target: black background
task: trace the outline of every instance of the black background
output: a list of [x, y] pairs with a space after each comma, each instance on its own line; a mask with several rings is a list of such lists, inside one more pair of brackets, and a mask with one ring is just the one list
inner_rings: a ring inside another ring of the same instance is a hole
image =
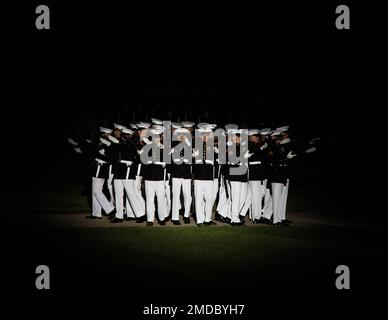
[[[51, 10], [51, 30], [35, 30], [35, 3], [7, 10], [11, 21], [5, 20], [3, 47], [5, 53], [2, 113], [5, 186], [19, 188], [21, 179], [26, 179], [23, 169], [26, 157], [33, 168], [28, 177], [29, 183], [41, 175], [55, 176], [60, 167], [62, 154], [58, 144], [73, 115], [80, 109], [103, 108], [107, 102], [137, 101], [128, 92], [137, 92], [139, 88], [172, 86], [211, 89], [220, 87], [220, 95], [214, 111], [246, 113], [248, 117], [260, 119], [265, 109], [266, 119], [281, 117], [336, 137], [336, 142], [323, 158], [329, 162], [324, 174], [330, 173], [327, 180], [334, 181], [333, 189], [337, 198], [346, 199], [346, 208], [368, 219], [385, 219], [380, 200], [384, 192], [384, 120], [380, 114], [385, 105], [377, 99], [384, 89], [383, 68], [383, 27], [375, 6], [363, 4], [321, 1], [291, 3], [281, 2], [240, 3], [176, 2], [147, 2], [125, 5], [112, 2], [98, 3], [46, 2]], [[335, 25], [335, 7], [340, 4], [348, 4], [351, 9], [351, 30], [336, 30]], [[249, 109], [257, 96], [263, 97], [262, 102], [263, 109]]]
[[[347, 206], [359, 212], [369, 210], [368, 216], [376, 216], [378, 208], [378, 201], [355, 203], [350, 199], [365, 196], [373, 187], [371, 177], [384, 184], [381, 160], [384, 119], [381, 115], [383, 104], [376, 99], [383, 90], [382, 74], [384, 53], [382, 23], [379, 19], [377, 7], [351, 3], [351, 30], [339, 30], [335, 28], [335, 9], [338, 4], [334, 1], [329, 3], [280, 3], [263, 2], [258, 4], [190, 3], [169, 2], [156, 4], [147, 2], [127, 5], [116, 3], [47, 3], [51, 9], [51, 30], [36, 30], [35, 25], [35, 4], [14, 9], [18, 13], [9, 17], [15, 20], [7, 28], [4, 64], [7, 70], [4, 84], [3, 107], [3, 125], [13, 138], [4, 140], [7, 150], [12, 150], [4, 160], [12, 159], [12, 165], [18, 168], [23, 167], [25, 155], [35, 154], [27, 160], [37, 168], [29, 174], [56, 176], [60, 169], [65, 134], [70, 134], [77, 113], [103, 109], [113, 105], [148, 108], [139, 92], [145, 88], [187, 87], [207, 91], [218, 90], [219, 94], [211, 100], [205, 97], [191, 104], [192, 108], [208, 108], [213, 113], [245, 115], [252, 123], [286, 121], [327, 137], [335, 137], [335, 143], [324, 155], [325, 166], [324, 175], [338, 187], [347, 200]], [[12, 170], [9, 183], [17, 182], [22, 170]], [[167, 102], [158, 107], [160, 116], [165, 116]], [[371, 196], [378, 198], [382, 188], [374, 188]], [[193, 96], [182, 97], [186, 104], [191, 102]], [[349, 186], [344, 193], [343, 183]]]

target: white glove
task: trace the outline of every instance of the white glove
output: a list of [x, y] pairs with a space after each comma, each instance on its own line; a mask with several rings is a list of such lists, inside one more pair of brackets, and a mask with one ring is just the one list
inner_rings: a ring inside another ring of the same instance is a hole
[[294, 154], [293, 155], [293, 151], [290, 151], [287, 155], [287, 159], [291, 159], [295, 157], [296, 156], [298, 155]]
[[100, 149], [99, 152], [101, 155], [105, 155], [105, 149]]
[[312, 147], [308, 149], [304, 152], [308, 154], [311, 153], [315, 152], [317, 149], [316, 147]]
[[169, 155], [173, 154], [174, 152], [174, 148], [172, 148], [169, 153]]
[[109, 134], [108, 139], [114, 143], [118, 144], [120, 141], [113, 136], [111, 134], [110, 136]]
[[194, 151], [192, 155], [194, 156], [192, 157], [197, 157], [199, 154], [199, 150], [195, 150], [197, 151]]
[[72, 139], [73, 138], [68, 138], [68, 142], [73, 145], [76, 146], [79, 144]]
[[103, 138], [100, 138], [100, 142], [108, 146], [112, 145], [110, 144], [112, 143], [107, 140]]
[[184, 140], [184, 142], [189, 146], [191, 146], [191, 144], [187, 137], [185, 135]]
[[82, 152], [80, 148], [74, 148], [75, 152], [79, 153], [83, 153]]
[[247, 159], [251, 157], [254, 153], [249, 153], [249, 151], [247, 151], [244, 155], [244, 159]]
[[218, 155], [219, 151], [218, 147], [216, 147], [215, 145], [214, 149], [215, 153], [217, 153]]
[[164, 149], [164, 145], [159, 142], [158, 141], [157, 145], [160, 149]]
[[262, 150], [266, 149], [268, 146], [268, 144], [267, 143], [263, 144], [260, 148]]
[[153, 144], [151, 143], [153, 142], [148, 139], [144, 137], [143, 136], [142, 141], [145, 142], [147, 144]]
[[281, 145], [289, 143], [291, 141], [290, 138], [286, 138], [280, 141], [280, 143]]

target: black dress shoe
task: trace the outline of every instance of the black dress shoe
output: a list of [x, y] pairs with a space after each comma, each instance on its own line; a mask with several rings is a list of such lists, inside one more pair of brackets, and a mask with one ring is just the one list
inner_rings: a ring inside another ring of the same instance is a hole
[[137, 219], [133, 217], [132, 217], [126, 217], [125, 220], [128, 221], [133, 221]]
[[178, 220], [172, 220], [173, 225], [181, 225], [180, 221]]
[[231, 225], [234, 226], [240, 226], [241, 227], [242, 226], [241, 222], [232, 222]]
[[239, 215], [239, 218], [242, 224], [246, 223], [245, 222], [245, 216]]
[[166, 221], [164, 220], [162, 221], [161, 222], [160, 220], [159, 225], [165, 226], [166, 225]]
[[142, 223], [146, 221], [146, 215], [142, 215], [144, 216], [137, 218], [136, 223]]
[[215, 218], [215, 220], [223, 223], [225, 221], [223, 216], [222, 216], [218, 213], [216, 213]]
[[272, 224], [271, 220], [263, 217], [261, 217], [259, 221], [261, 221], [262, 224], [270, 225]]
[[291, 220], [287, 219], [281, 221], [288, 224], [290, 224], [293, 222]]
[[122, 223], [123, 221], [123, 219], [114, 218], [114, 219], [109, 222], [113, 223]]
[[190, 224], [190, 218], [188, 218], [184, 217], [183, 219], [185, 224]]
[[204, 222], [204, 225], [208, 226], [215, 225], [217, 224], [213, 221], [209, 221], [211, 222]]
[[289, 226], [289, 222], [288, 224], [285, 220], [282, 220], [281, 223], [282, 226]]
[[273, 223], [273, 226], [282, 226], [282, 223], [280, 222], [276, 222], [278, 223]]
[[147, 222], [146, 226], [148, 227], [153, 226], [153, 222]]
[[198, 228], [199, 227], [202, 227], [203, 225], [203, 223], [197, 223]]
[[224, 222], [228, 224], [231, 224], [231, 219], [227, 217], [225, 219], [224, 217]]
[[92, 216], [91, 214], [91, 216], [87, 216], [84, 218], [89, 219], [95, 220], [96, 219], [101, 219], [101, 217]]
[[113, 209], [108, 215], [108, 220], [111, 220], [115, 218], [116, 213], [116, 209]]
[[254, 222], [256, 224], [269, 224], [270, 222], [271, 221], [263, 217], [258, 218], [260, 219], [255, 219]]

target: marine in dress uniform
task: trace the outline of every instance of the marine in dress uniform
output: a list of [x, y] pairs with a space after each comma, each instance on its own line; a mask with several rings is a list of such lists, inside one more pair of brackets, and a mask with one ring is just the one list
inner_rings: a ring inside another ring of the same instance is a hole
[[284, 138], [287, 140], [284, 140], [282, 132], [287, 131], [288, 126], [284, 127], [278, 128], [271, 133], [272, 139], [273, 139], [269, 155], [270, 163], [270, 178], [272, 198], [273, 208], [273, 225], [288, 225], [285, 219], [286, 204], [288, 191], [287, 184], [287, 179], [286, 166], [287, 168], [286, 157], [287, 153], [283, 145], [289, 143], [289, 138]]
[[251, 206], [250, 210], [251, 220], [255, 223], [259, 223], [263, 222], [264, 218], [262, 216], [263, 212], [263, 208], [262, 204], [265, 194], [267, 181], [265, 171], [265, 164], [267, 160], [267, 156], [265, 150], [263, 137], [258, 129], [253, 129], [249, 131], [249, 145], [248, 147], [250, 155], [248, 164], [249, 168], [248, 175], [249, 184], [252, 194]]
[[111, 129], [100, 127], [101, 135], [94, 162], [94, 173], [92, 179], [92, 217], [101, 218], [101, 208], [110, 216], [114, 216], [115, 212], [115, 209], [113, 205], [106, 197], [103, 192], [103, 186], [105, 182], [109, 177], [109, 171], [110, 163], [109, 152], [108, 150], [111, 143], [107, 138], [112, 133]]
[[[226, 163], [219, 165], [219, 171], [220, 177], [219, 182], [219, 195], [217, 207], [217, 211], [215, 219], [218, 221], [226, 223], [231, 223], [230, 200], [230, 186], [228, 178], [229, 167]], [[238, 125], [231, 123], [225, 125], [226, 134], [230, 134], [234, 131], [238, 129]]]
[[[113, 171], [113, 165], [112, 163], [109, 167], [109, 176], [107, 182], [107, 187], [109, 191], [110, 197], [110, 201], [115, 207], [115, 201], [113, 189], [113, 180], [114, 176]], [[110, 134], [116, 139], [120, 139], [122, 129], [123, 129], [126, 127], [114, 122], [114, 128], [112, 133]]]
[[137, 219], [137, 222], [141, 223], [145, 221], [145, 203], [143, 198], [139, 194], [136, 189], [137, 187], [135, 181], [138, 174], [138, 157], [137, 148], [131, 140], [131, 136], [135, 133], [131, 130], [123, 127], [119, 143], [117, 144], [117, 149], [115, 161], [113, 166], [114, 178], [114, 188], [116, 196], [116, 215], [115, 219], [111, 221], [113, 223], [122, 222], [124, 217], [124, 207], [123, 202], [125, 197], [127, 200], [127, 216], [131, 211]]
[[[167, 212], [165, 220], [166, 222], [170, 219], [171, 207], [171, 198], [170, 175], [167, 170], [167, 162], [166, 164], [166, 168], [165, 193], [165, 197]], [[157, 130], [161, 132], [162, 133], [161, 140], [164, 143], [165, 139], [167, 139], [167, 135], [165, 134], [166, 128], [162, 125], [163, 121], [158, 119], [153, 118], [154, 123], [152, 126], [152, 128]], [[159, 145], [164, 149], [164, 144], [163, 145]], [[171, 145], [171, 136], [170, 138], [170, 147]]]
[[[235, 155], [233, 150], [228, 149], [228, 177], [230, 192], [229, 204], [230, 208], [231, 216], [231, 224], [234, 226], [239, 226], [244, 225], [245, 216], [248, 209], [250, 205], [250, 191], [248, 181], [248, 167], [247, 162], [241, 161], [240, 153], [243, 157], [246, 155], [241, 153], [240, 134], [243, 132], [240, 130], [236, 130], [231, 132], [233, 135], [233, 139], [236, 147], [235, 150]], [[237, 173], [233, 172], [233, 168], [238, 168], [241, 166], [246, 166], [246, 170], [241, 170], [242, 173]], [[236, 162], [230, 157], [233, 155], [240, 158], [240, 160]]]
[[[168, 166], [172, 181], [172, 220], [173, 224], [178, 225], [180, 224], [179, 217], [179, 211], [181, 208], [181, 190], [183, 195], [184, 209], [184, 221], [186, 224], [190, 223], [190, 212], [192, 200], [191, 190], [192, 174], [191, 142], [186, 135], [189, 131], [184, 128], [175, 128], [174, 133], [180, 141], [174, 141], [172, 152], [172, 160], [171, 165]], [[186, 145], [191, 158], [189, 159], [184, 158], [184, 149]]]
[[[216, 223], [212, 221], [212, 210], [214, 202], [213, 192], [214, 182], [215, 159], [214, 154], [214, 147], [212, 148], [205, 143], [209, 140], [210, 135], [212, 132], [211, 126], [207, 124], [198, 124], [198, 132], [202, 134], [200, 145], [196, 145], [193, 154], [194, 159], [193, 168], [194, 190], [196, 220], [198, 226], [207, 225], [215, 225]], [[208, 156], [213, 153], [213, 158]], [[199, 149], [201, 148], [202, 154]]]
[[[213, 187], [213, 206], [216, 201], [219, 191], [220, 181], [221, 169], [220, 160], [218, 156], [219, 151], [218, 146], [218, 137], [215, 137], [213, 133], [210, 135], [214, 142], [214, 159], [215, 157], [214, 166]], [[210, 127], [213, 130], [215, 130], [217, 126], [216, 124], [211, 124]]]
[[162, 130], [151, 129], [151, 133], [159, 136], [156, 140], [156, 146], [150, 150], [148, 156], [151, 156], [151, 160], [142, 164], [143, 178], [145, 182], [146, 205], [147, 217], [147, 226], [152, 226], [155, 218], [155, 195], [157, 200], [158, 216], [160, 225], [165, 225], [165, 221], [168, 215], [166, 196], [166, 181], [168, 184], [168, 178], [166, 170], [166, 164], [163, 160], [163, 146], [161, 143], [160, 135], [162, 134]]
[[260, 130], [260, 135], [263, 142], [260, 148], [263, 150], [266, 156], [266, 160], [263, 164], [264, 168], [264, 179], [265, 191], [263, 204], [262, 215], [260, 219], [255, 222], [266, 224], [272, 224], [271, 220], [273, 213], [273, 205], [271, 191], [270, 174], [270, 159], [269, 161], [270, 145], [272, 144], [271, 137], [272, 132], [271, 128], [264, 128]]

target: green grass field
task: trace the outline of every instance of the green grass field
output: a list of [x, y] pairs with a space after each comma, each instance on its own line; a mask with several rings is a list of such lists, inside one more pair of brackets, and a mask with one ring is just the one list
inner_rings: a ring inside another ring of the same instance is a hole
[[[100, 227], [97, 220], [94, 225], [71, 226], [65, 227], [55, 223], [39, 224], [49, 218], [53, 221], [72, 212], [68, 219], [83, 219], [88, 211], [86, 198], [81, 195], [82, 186], [65, 184], [61, 186], [48, 186], [18, 195], [19, 201], [9, 211], [9, 227], [2, 234], [5, 238], [3, 243], [12, 243], [12, 246], [6, 246], [5, 257], [10, 263], [11, 272], [29, 275], [35, 266], [44, 263], [53, 269], [54, 294], [62, 297], [70, 295], [82, 298], [97, 294], [127, 295], [136, 300], [153, 297], [157, 299], [196, 299], [209, 297], [226, 299], [237, 296], [243, 299], [253, 299], [265, 294], [270, 296], [280, 290], [285, 296], [297, 298], [322, 297], [352, 297], [377, 296], [379, 286], [388, 284], [387, 277], [380, 278], [378, 282], [368, 281], [375, 274], [384, 275], [387, 265], [385, 227], [349, 227], [332, 224], [295, 224], [288, 227], [258, 226], [240, 227], [223, 226], [209, 227], [148, 227], [140, 226]], [[339, 292], [335, 288], [335, 269], [340, 263], [351, 267], [353, 288], [350, 293]], [[312, 198], [304, 202], [301, 193], [290, 191], [289, 211], [304, 209], [313, 213]], [[25, 287], [31, 280], [22, 278], [11, 288], [16, 296], [25, 291], [29, 295], [31, 287]], [[38, 214], [39, 220], [33, 215], [26, 219], [29, 213]]]
[[[360, 297], [377, 294], [366, 280], [371, 275], [384, 272], [387, 258], [382, 234], [372, 229], [349, 228], [321, 226], [278, 228], [264, 227], [235, 228], [228, 226], [203, 228], [179, 228], [175, 227], [153, 228], [138, 227], [92, 228], [54, 228], [43, 230], [25, 230], [23, 241], [17, 234], [8, 238], [20, 249], [12, 252], [9, 261], [17, 261], [22, 267], [44, 263], [50, 266], [54, 274], [55, 287], [54, 294], [61, 297], [70, 293], [75, 297], [83, 298], [98, 293], [111, 292], [130, 295], [139, 300], [145, 297], [157, 299], [164, 298], [176, 301], [182, 299], [214, 298], [227, 299], [237, 293], [243, 299], [251, 299], [250, 292], [256, 292], [259, 297], [263, 292], [272, 293], [280, 288], [285, 295], [296, 298], [331, 297], [339, 294], [334, 285], [336, 267], [341, 264], [347, 264], [352, 270], [353, 289], [347, 297]], [[174, 299], [168, 294], [174, 291]], [[136, 287], [137, 296], [132, 292]]]

